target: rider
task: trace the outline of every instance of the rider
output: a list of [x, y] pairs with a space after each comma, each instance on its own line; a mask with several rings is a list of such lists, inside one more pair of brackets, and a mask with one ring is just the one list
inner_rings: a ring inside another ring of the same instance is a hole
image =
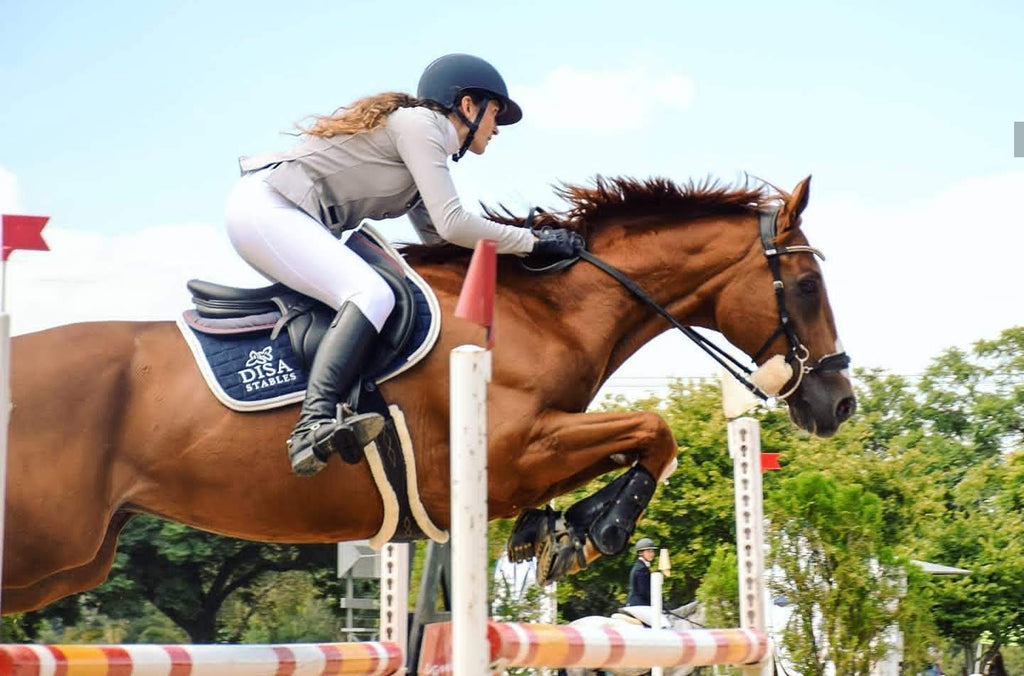
[[629, 580], [629, 587], [626, 606], [651, 606], [651, 576], [650, 567], [656, 553], [658, 546], [654, 541], [649, 538], [643, 537], [636, 542], [635, 549], [638, 557], [631, 568]]
[[363, 448], [381, 432], [385, 420], [377, 413], [355, 415], [338, 405], [356, 380], [395, 302], [388, 284], [342, 241], [364, 219], [386, 219], [408, 214], [421, 238], [428, 243], [449, 242], [472, 249], [483, 238], [496, 240], [498, 253], [535, 254], [553, 260], [574, 255], [574, 241], [566, 230], [548, 229], [536, 234], [529, 229], [497, 223], [463, 209], [446, 165], [449, 154], [457, 162], [468, 150], [482, 155], [498, 126], [517, 123], [523, 115], [497, 70], [483, 59], [465, 54], [450, 54], [434, 60], [421, 75], [416, 97], [393, 91], [363, 98], [331, 115], [319, 116], [303, 131], [304, 139], [292, 150], [240, 158], [242, 177], [229, 196], [225, 217], [230, 240], [243, 259], [264, 276], [320, 301], [337, 311], [311, 365], [305, 398], [297, 424], [286, 444], [293, 472], [303, 476], [320, 471], [333, 451], [352, 464], [360, 460]]

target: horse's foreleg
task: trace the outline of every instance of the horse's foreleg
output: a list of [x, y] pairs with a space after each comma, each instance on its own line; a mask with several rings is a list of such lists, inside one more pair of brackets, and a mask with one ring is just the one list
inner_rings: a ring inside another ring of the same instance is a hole
[[602, 554], [615, 556], [626, 547], [637, 520], [653, 494], [656, 478], [662, 477], [675, 460], [676, 446], [667, 424], [654, 413], [611, 413], [571, 414], [557, 413], [542, 417], [535, 428], [532, 442], [520, 462], [524, 465], [524, 475], [549, 482], [547, 490], [540, 491], [545, 500], [615, 467], [623, 455], [637, 459], [633, 467], [594, 495], [573, 505], [564, 515], [548, 511], [529, 510], [520, 517], [509, 544], [510, 556], [516, 559], [537, 555], [538, 561], [538, 580], [554, 580], [582, 568]]
[[519, 461], [522, 474], [542, 482], [538, 503], [543, 503], [611, 470], [635, 460], [653, 476], [659, 478], [675, 459], [677, 448], [670, 429], [661, 417], [651, 412], [568, 413], [552, 412], [541, 416], [532, 431], [529, 446]]

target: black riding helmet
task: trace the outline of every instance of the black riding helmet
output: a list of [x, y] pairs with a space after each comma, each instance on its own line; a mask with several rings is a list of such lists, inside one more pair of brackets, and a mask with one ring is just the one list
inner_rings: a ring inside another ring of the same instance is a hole
[[[481, 58], [466, 54], [448, 54], [437, 59], [427, 66], [420, 79], [416, 97], [433, 101], [455, 112], [469, 128], [470, 132], [458, 153], [452, 158], [456, 161], [463, 156], [470, 145], [484, 113], [488, 100], [497, 100], [501, 105], [496, 119], [497, 125], [511, 125], [522, 119], [521, 107], [510, 98], [503, 78], [493, 66]], [[475, 95], [474, 100], [484, 95], [476, 121], [467, 119], [457, 107], [459, 97], [465, 94]]]

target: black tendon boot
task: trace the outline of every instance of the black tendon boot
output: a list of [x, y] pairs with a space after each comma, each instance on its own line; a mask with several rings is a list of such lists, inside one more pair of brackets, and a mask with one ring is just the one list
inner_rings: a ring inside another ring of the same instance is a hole
[[314, 474], [322, 469], [331, 453], [338, 452], [346, 462], [355, 463], [361, 459], [364, 447], [382, 431], [385, 421], [381, 415], [374, 413], [345, 416], [337, 409], [342, 393], [348, 393], [378, 335], [373, 325], [354, 303], [344, 303], [324, 335], [310, 369], [308, 386], [298, 422], [287, 443], [292, 472], [303, 477]]

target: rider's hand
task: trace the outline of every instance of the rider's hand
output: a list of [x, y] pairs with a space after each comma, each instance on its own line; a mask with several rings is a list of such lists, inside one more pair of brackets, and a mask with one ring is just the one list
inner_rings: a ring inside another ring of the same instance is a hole
[[586, 247], [581, 235], [568, 229], [562, 228], [543, 227], [535, 231], [537, 239], [529, 257], [552, 261], [569, 259], [578, 257], [580, 251]]

